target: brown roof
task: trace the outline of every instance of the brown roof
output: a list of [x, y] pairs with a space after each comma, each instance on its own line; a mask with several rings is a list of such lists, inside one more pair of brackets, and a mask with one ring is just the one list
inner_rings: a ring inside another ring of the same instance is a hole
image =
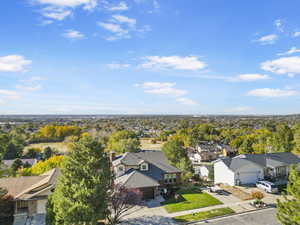
[[8, 192], [8, 194], [12, 196], [16, 199], [28, 199], [39, 193], [39, 192], [47, 189], [50, 187], [54, 187], [55, 183], [56, 183], [56, 179], [59, 174], [59, 170], [57, 169], [53, 169], [39, 176], [28, 176], [22, 177], [4, 178], [0, 179], [0, 187], [5, 188]]

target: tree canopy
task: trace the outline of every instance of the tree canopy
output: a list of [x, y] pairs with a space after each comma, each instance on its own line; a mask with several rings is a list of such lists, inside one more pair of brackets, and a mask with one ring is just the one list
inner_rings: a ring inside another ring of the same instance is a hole
[[277, 217], [280, 222], [284, 225], [296, 225], [300, 224], [300, 165], [297, 166], [292, 169], [291, 170], [289, 176], [289, 181], [288, 183], [287, 192], [289, 196], [284, 195], [284, 199], [285, 200], [281, 201], [278, 200], [277, 205], [278, 210]]
[[61, 171], [61, 176], [60, 176], [54, 193], [50, 200], [48, 211], [52, 217], [47, 219], [48, 223], [55, 225], [96, 225], [98, 220], [104, 218], [107, 211], [107, 204], [109, 191], [112, 185], [112, 177], [109, 158], [104, 151], [104, 148], [100, 142], [90, 137], [84, 137], [72, 145], [72, 149], [66, 158]]
[[112, 134], [109, 138], [107, 145], [107, 149], [110, 150], [116, 151], [118, 153], [131, 152], [135, 152], [139, 150], [140, 150], [140, 142], [135, 132], [126, 130], [120, 130], [122, 131], [117, 131], [113, 133]]

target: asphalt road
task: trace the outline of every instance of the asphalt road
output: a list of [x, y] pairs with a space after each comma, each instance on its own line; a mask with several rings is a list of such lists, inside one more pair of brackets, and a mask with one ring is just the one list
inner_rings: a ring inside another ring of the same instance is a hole
[[228, 217], [217, 219], [212, 220], [204, 222], [195, 223], [193, 224], [197, 224], [220, 225], [280, 225], [277, 220], [276, 217], [276, 209], [271, 208], [273, 209], [267, 209], [254, 212], [246, 213], [247, 214], [236, 215]]

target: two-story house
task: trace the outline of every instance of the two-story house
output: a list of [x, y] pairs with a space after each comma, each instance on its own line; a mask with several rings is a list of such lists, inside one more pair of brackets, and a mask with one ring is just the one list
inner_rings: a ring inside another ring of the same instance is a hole
[[132, 153], [128, 152], [122, 155], [112, 159], [112, 163], [114, 172], [116, 176], [115, 183], [117, 184], [121, 184], [128, 188], [136, 188], [140, 190], [143, 194], [143, 199], [152, 199], [159, 195], [160, 195], [161, 191], [166, 189], [170, 187], [178, 185], [180, 183], [181, 171], [170, 164], [162, 151], [147, 150], [143, 150], [136, 153]]

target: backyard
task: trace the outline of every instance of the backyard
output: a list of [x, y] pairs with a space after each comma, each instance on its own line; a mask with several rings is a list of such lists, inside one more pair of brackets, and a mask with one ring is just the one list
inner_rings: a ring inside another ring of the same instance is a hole
[[48, 143], [41, 143], [31, 144], [25, 147], [24, 152], [28, 151], [27, 150], [27, 149], [32, 148], [38, 148], [43, 149], [47, 147], [49, 147], [55, 150], [56, 150], [61, 153], [65, 153], [68, 152], [68, 147], [69, 143], [65, 142], [50, 142]]
[[180, 196], [177, 199], [173, 198], [169, 199], [162, 203], [169, 214], [170, 213], [200, 208], [217, 205], [222, 204], [224, 204], [218, 200], [207, 193], [203, 192], [201, 192], [198, 188], [194, 187], [190, 188], [187, 188], [181, 189], [176, 193]]

